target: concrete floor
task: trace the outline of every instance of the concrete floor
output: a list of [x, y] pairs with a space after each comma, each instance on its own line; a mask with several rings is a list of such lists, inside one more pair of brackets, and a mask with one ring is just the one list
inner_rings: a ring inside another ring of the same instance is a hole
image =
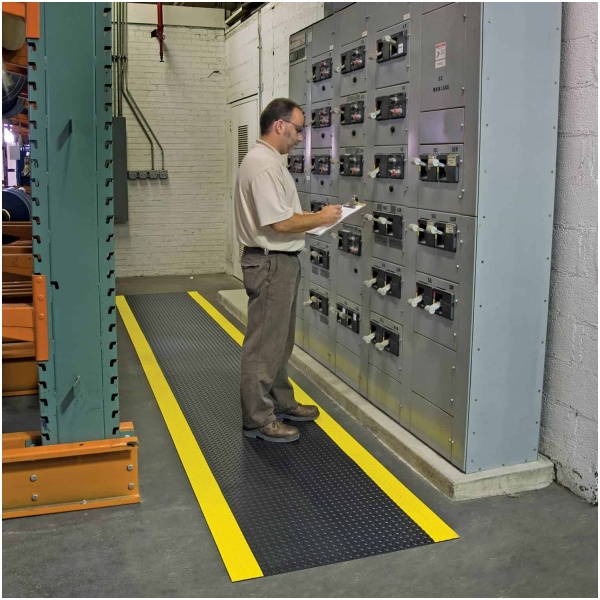
[[[453, 503], [408, 469], [361, 426], [299, 375], [294, 374], [295, 380], [415, 494], [461, 535], [461, 539], [404, 551], [234, 584], [230, 582], [123, 324], [118, 322], [121, 421], [133, 421], [140, 440], [139, 461], [142, 504], [3, 521], [3, 597], [598, 597], [597, 509], [554, 483], [543, 490], [504, 497]], [[197, 290], [216, 306], [218, 290], [239, 288], [242, 284], [229, 276], [141, 278], [117, 281], [118, 294]], [[35, 397], [18, 401], [3, 399], [3, 432], [36, 428], [37, 412]]]

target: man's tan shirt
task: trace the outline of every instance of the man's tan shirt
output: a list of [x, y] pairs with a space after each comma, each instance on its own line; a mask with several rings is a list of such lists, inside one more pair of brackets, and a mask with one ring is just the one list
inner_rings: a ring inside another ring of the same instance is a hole
[[282, 155], [269, 144], [259, 139], [243, 159], [237, 175], [234, 193], [235, 225], [239, 243], [245, 246], [290, 252], [299, 251], [304, 247], [304, 233], [278, 233], [269, 225], [286, 220], [296, 214], [302, 214], [302, 208], [293, 179], [284, 163]]

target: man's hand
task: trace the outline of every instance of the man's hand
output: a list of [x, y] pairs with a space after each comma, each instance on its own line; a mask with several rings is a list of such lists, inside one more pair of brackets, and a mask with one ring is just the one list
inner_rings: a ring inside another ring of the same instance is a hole
[[327, 205], [322, 208], [322, 210], [316, 214], [321, 217], [321, 221], [320, 225], [325, 226], [333, 225], [338, 222], [342, 215], [342, 209], [341, 205]]

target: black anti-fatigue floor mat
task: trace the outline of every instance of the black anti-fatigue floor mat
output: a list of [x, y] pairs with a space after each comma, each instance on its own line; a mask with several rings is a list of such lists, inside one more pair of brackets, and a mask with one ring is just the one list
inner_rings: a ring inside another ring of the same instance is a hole
[[127, 301], [153, 352], [168, 383], [264, 575], [271, 575], [395, 551], [432, 543], [432, 538], [412, 520], [357, 466], [315, 422], [293, 424], [301, 429], [300, 441], [289, 444], [276, 444], [242, 437], [239, 392], [241, 347], [186, 293], [126, 296]]

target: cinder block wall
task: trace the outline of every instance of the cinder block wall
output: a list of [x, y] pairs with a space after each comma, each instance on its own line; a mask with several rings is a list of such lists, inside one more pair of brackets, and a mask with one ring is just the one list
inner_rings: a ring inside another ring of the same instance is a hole
[[541, 452], [553, 460], [556, 466], [557, 481], [592, 503], [597, 503], [598, 476], [598, 341], [597, 296], [598, 186], [598, 8], [596, 3], [563, 3], [562, 40], [556, 193], [548, 331], [541, 439]]
[[[138, 180], [129, 182], [129, 223], [116, 226], [116, 273], [118, 277], [218, 273], [225, 271], [226, 125], [225, 69], [226, 65], [224, 30], [165, 26], [165, 62], [159, 63], [158, 42], [150, 36], [151, 26], [129, 24], [129, 88], [164, 148], [168, 180]], [[150, 150], [147, 140], [125, 102], [124, 115], [127, 119], [128, 143], [128, 167], [135, 170], [150, 169]], [[160, 154], [155, 144], [155, 168], [161, 168]]]

